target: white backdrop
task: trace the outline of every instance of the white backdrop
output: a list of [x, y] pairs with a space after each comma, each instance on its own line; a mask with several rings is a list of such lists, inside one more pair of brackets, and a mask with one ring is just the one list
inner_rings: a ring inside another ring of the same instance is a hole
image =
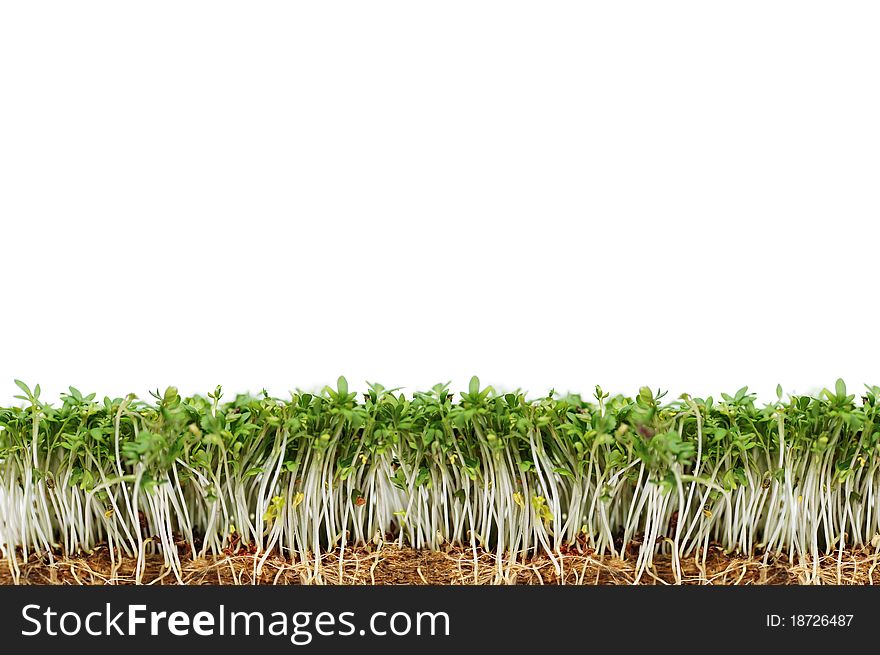
[[609, 390], [634, 392], [643, 384], [702, 395], [747, 385], [769, 400], [778, 381], [789, 391], [812, 391], [843, 375], [852, 388], [880, 380], [877, 310], [880, 156], [879, 5], [874, 2], [805, 1], [529, 2], [510, 1], [380, 2], [52, 2], [0, 3], [0, 402], [10, 402], [19, 377], [54, 397], [69, 385], [111, 396], [175, 384], [184, 392], [207, 391], [220, 382], [227, 391], [314, 389], [345, 373], [354, 389], [369, 380], [410, 390], [446, 380], [463, 389], [472, 373], [501, 388], [590, 392], [597, 382]]

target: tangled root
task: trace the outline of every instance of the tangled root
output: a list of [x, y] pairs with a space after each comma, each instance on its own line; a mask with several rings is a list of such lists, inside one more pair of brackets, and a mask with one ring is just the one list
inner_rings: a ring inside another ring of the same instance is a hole
[[[575, 551], [556, 554], [555, 560], [545, 555], [537, 555], [525, 561], [499, 558], [494, 553], [466, 548], [451, 548], [445, 551], [416, 550], [383, 544], [378, 547], [359, 547], [325, 553], [307, 560], [291, 560], [276, 556], [265, 558], [251, 554], [225, 554], [217, 557], [184, 560], [179, 574], [166, 567], [161, 556], [146, 556], [143, 584], [230, 585], [270, 584], [385, 585], [501, 585], [557, 584], [634, 585], [638, 577], [635, 561]], [[852, 550], [821, 557], [818, 561], [789, 562], [785, 556], [769, 558], [725, 554], [720, 548], [711, 546], [709, 552], [681, 560], [682, 584], [735, 585], [763, 584], [774, 585], [819, 584], [859, 585], [880, 583], [880, 553]], [[0, 584], [68, 584], [81, 585], [134, 584], [136, 579], [136, 559], [128, 557], [111, 557], [107, 547], [98, 547], [91, 554], [77, 557], [55, 557], [53, 563], [32, 557], [27, 561], [17, 563], [17, 572], [6, 562], [0, 562]], [[658, 553], [638, 584], [675, 584], [675, 579], [671, 557]]]

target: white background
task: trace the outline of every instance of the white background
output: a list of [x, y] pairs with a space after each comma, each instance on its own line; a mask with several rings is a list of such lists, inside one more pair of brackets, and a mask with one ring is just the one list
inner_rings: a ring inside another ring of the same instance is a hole
[[880, 381], [877, 309], [880, 155], [880, 4], [836, 1], [494, 2], [217, 2], [28, 1], [0, 4], [0, 401], [12, 400], [15, 378], [42, 384], [44, 398], [54, 398], [69, 385], [112, 396], [175, 384], [188, 393], [223, 384], [227, 392], [318, 388], [345, 373], [354, 389], [370, 380], [410, 390], [449, 380], [460, 390], [473, 373], [503, 389], [591, 391], [596, 382], [613, 391], [635, 392], [642, 384], [699, 396], [748, 385], [769, 401], [778, 381], [789, 391], [813, 391], [843, 375], [852, 389]]

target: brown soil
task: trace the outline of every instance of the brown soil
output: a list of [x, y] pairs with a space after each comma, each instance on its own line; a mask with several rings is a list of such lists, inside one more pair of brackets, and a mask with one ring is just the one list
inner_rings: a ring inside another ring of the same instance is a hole
[[[380, 584], [448, 585], [453, 584], [634, 584], [637, 576], [635, 562], [573, 550], [557, 559], [561, 566], [561, 574], [547, 555], [538, 556], [524, 563], [503, 561], [500, 571], [496, 557], [491, 553], [467, 550], [451, 550], [447, 552], [420, 551], [387, 545], [376, 548], [346, 549], [341, 560], [338, 552], [324, 554], [318, 563], [269, 558], [258, 572], [254, 555], [231, 554], [212, 559], [185, 560], [180, 581], [170, 569], [164, 568], [161, 556], [149, 556], [142, 581], [146, 584], [251, 584], [256, 580], [257, 584]], [[753, 584], [785, 585], [817, 583], [828, 584], [880, 584], [880, 554], [861, 551], [848, 551], [824, 557], [817, 562], [789, 562], [783, 557], [767, 559], [725, 554], [718, 548], [710, 548], [703, 565], [702, 557], [682, 561], [682, 583], [722, 585]], [[55, 560], [54, 564], [33, 558], [27, 563], [19, 562], [18, 582], [22, 584], [132, 584], [135, 580], [135, 562], [133, 558], [111, 561], [108, 549], [99, 547], [91, 555]], [[639, 584], [673, 584], [675, 580], [669, 556], [655, 555], [653, 565], [641, 577]], [[8, 563], [0, 561], [0, 584], [14, 584], [16, 580]]]

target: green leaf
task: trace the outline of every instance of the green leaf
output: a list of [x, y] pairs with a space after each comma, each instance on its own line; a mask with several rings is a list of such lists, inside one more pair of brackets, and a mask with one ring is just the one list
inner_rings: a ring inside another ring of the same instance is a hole
[[391, 478], [391, 482], [397, 487], [402, 490], [407, 491], [406, 478], [402, 468], [399, 468]]
[[480, 382], [478, 376], [473, 376], [470, 380], [469, 387], [469, 393], [471, 396], [475, 396], [479, 394], [480, 388]]

